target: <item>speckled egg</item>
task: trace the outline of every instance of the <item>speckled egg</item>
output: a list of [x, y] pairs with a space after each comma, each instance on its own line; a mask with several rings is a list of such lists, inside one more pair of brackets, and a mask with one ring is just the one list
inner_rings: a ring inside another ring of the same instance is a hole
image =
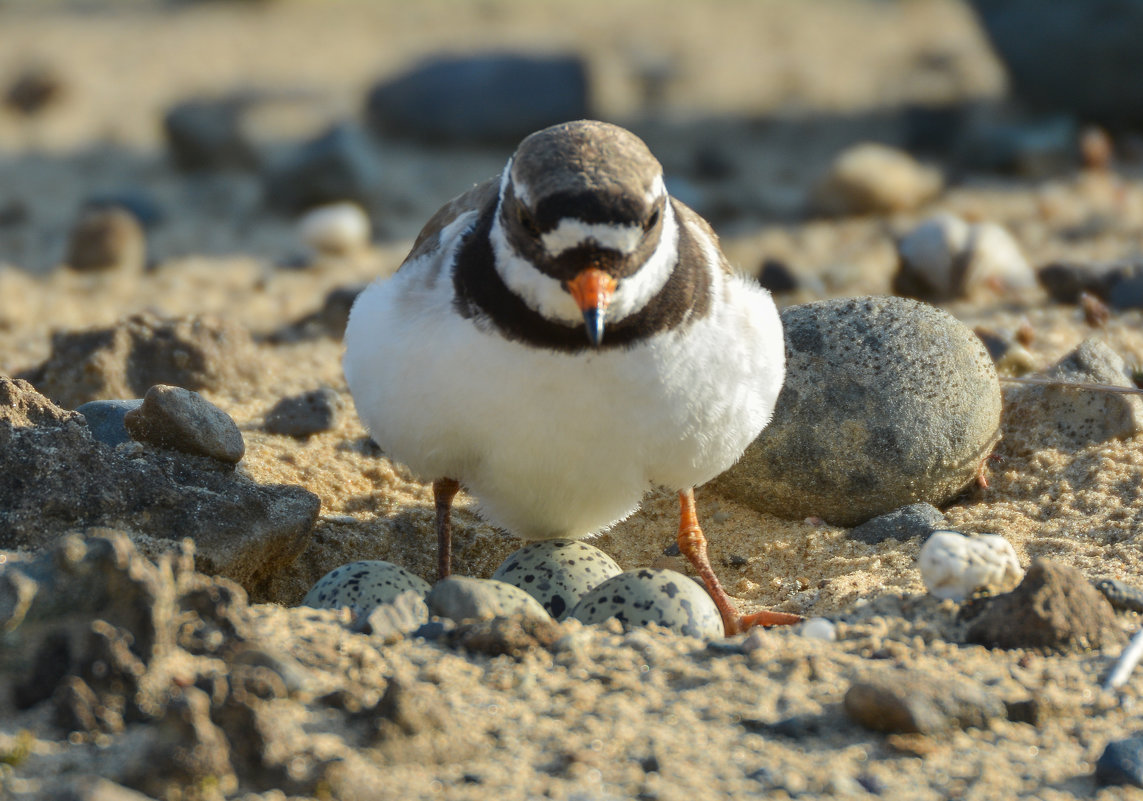
[[514, 552], [498, 567], [492, 578], [517, 586], [539, 601], [556, 620], [564, 620], [583, 596], [608, 579], [621, 573], [619, 565], [604, 552], [590, 545], [575, 540], [546, 540], [532, 543]]
[[707, 639], [723, 637], [724, 627], [718, 609], [703, 587], [688, 577], [674, 571], [662, 569], [640, 569], [619, 574], [601, 584], [585, 595], [572, 611], [570, 616], [586, 624], [599, 623], [613, 617], [628, 625], [643, 625], [654, 623], [684, 635]]
[[345, 564], [326, 574], [312, 587], [300, 605], [316, 608], [339, 608], [348, 606], [357, 614], [368, 612], [380, 605], [390, 602], [403, 592], [411, 590], [423, 596], [429, 592], [430, 584], [402, 567], [386, 561], [366, 560]]

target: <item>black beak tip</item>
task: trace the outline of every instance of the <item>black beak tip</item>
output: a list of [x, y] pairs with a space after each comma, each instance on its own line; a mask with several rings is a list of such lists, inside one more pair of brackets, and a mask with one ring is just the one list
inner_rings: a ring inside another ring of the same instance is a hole
[[583, 315], [587, 336], [589, 341], [593, 346], [598, 347], [603, 340], [605, 316], [604, 310], [596, 308], [584, 310]]

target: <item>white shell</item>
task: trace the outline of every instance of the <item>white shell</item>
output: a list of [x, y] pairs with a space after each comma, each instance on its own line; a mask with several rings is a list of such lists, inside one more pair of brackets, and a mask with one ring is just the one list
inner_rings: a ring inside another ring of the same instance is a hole
[[357, 614], [365, 614], [380, 605], [392, 602], [401, 593], [411, 590], [424, 597], [431, 587], [427, 582], [402, 567], [386, 561], [374, 560], [365, 560], [342, 565], [323, 576], [310, 590], [300, 605], [316, 608], [339, 608], [348, 606]]
[[369, 243], [370, 233], [370, 222], [364, 211], [355, 204], [346, 202], [326, 205], [315, 208], [303, 215], [298, 222], [298, 228], [301, 239], [309, 246], [320, 253], [336, 255], [345, 255], [364, 250]]
[[964, 600], [979, 590], [1002, 592], [1012, 589], [1024, 577], [1015, 552], [1009, 541], [998, 535], [986, 535], [967, 537], [958, 532], [946, 530], [933, 533], [922, 547], [918, 560], [918, 564], [925, 586], [931, 594], [941, 599]]
[[517, 586], [539, 601], [556, 620], [564, 620], [583, 596], [600, 584], [621, 572], [619, 565], [600, 549], [579, 541], [559, 539], [532, 543], [514, 552], [498, 567], [491, 578]]
[[666, 569], [640, 569], [622, 573], [609, 579], [584, 596], [573, 610], [570, 616], [586, 624], [600, 623], [614, 617], [627, 625], [643, 625], [654, 623], [688, 636], [710, 639], [724, 636], [724, 626], [717, 608], [703, 587], [685, 575]]

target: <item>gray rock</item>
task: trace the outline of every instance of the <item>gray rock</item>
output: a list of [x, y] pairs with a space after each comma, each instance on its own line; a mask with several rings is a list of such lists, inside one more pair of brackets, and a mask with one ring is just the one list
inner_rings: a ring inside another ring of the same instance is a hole
[[1143, 589], [1112, 578], [1108, 578], [1097, 581], [1094, 586], [1108, 601], [1115, 610], [1143, 613]]
[[335, 426], [341, 405], [339, 395], [332, 389], [324, 387], [295, 396], [282, 399], [266, 414], [264, 426], [268, 432], [298, 437], [303, 437], [329, 430]]
[[725, 632], [720, 613], [705, 589], [687, 576], [670, 570], [660, 569], [641, 569], [622, 573], [609, 579], [586, 594], [572, 611], [570, 617], [586, 624], [601, 623], [613, 617], [627, 625], [638, 626], [654, 623], [686, 636], [707, 639], [722, 638]]
[[411, 635], [430, 620], [430, 615], [423, 593], [407, 589], [388, 602], [376, 606], [362, 621], [360, 631], [385, 643], [390, 643]]
[[245, 444], [240, 431], [230, 416], [195, 392], [175, 386], [155, 385], [148, 390], [140, 407], [127, 413], [124, 418], [124, 425], [133, 439], [160, 447], [210, 458], [229, 464], [237, 464], [245, 453]]
[[356, 284], [334, 288], [328, 293], [323, 303], [319, 316], [321, 322], [329, 336], [338, 339], [343, 338], [351, 309], [358, 296], [365, 288], [366, 284]]
[[934, 531], [948, 527], [948, 520], [937, 508], [928, 503], [917, 503], [908, 505], [876, 517], [850, 530], [849, 537], [869, 544], [877, 544], [889, 539], [905, 541], [918, 537], [927, 537]]
[[168, 384], [192, 390], [212, 390], [257, 382], [261, 371], [256, 349], [249, 332], [237, 323], [208, 316], [164, 318], [146, 312], [127, 317], [111, 327], [77, 331], [52, 332], [51, 355], [44, 363], [18, 376], [29, 381], [54, 402], [70, 409], [90, 401], [114, 398], [140, 398], [155, 384]]
[[816, 515], [834, 524], [851, 527], [898, 508], [921, 501], [940, 506], [972, 481], [999, 438], [1000, 390], [994, 366], [978, 337], [948, 313], [918, 301], [891, 297], [870, 297], [824, 301], [786, 308], [781, 314], [785, 332], [788, 372], [770, 424], [748, 448], [740, 462], [709, 485], [713, 489], [761, 511], [792, 519]]
[[967, 641], [995, 648], [1031, 648], [1060, 652], [1078, 652], [1122, 644], [1126, 638], [1117, 624], [1113, 609], [1106, 599], [1075, 568], [1038, 558], [1032, 563], [1020, 585], [1011, 592], [978, 602], [978, 613], [966, 633]]
[[268, 206], [282, 213], [294, 215], [316, 207], [347, 201], [368, 209], [375, 202], [375, 194], [381, 183], [381, 170], [373, 149], [359, 130], [347, 125], [338, 125], [319, 137], [302, 145], [291, 155], [265, 172], [263, 184], [264, 199]]
[[1110, 274], [1110, 287], [1107, 292], [1107, 300], [1110, 307], [1117, 310], [1138, 309], [1143, 308], [1143, 264], [1138, 259], [1115, 265]]
[[862, 143], [850, 147], [838, 155], [813, 190], [811, 202], [814, 211], [831, 215], [886, 214], [913, 210], [937, 195], [943, 187], [943, 177], [938, 170], [921, 165], [908, 154], [884, 145], [873, 143]]
[[431, 614], [459, 622], [470, 620], [483, 620], [517, 614], [523, 614], [529, 617], [550, 619], [550, 615], [536, 599], [518, 587], [501, 581], [454, 576], [437, 582], [425, 598]]
[[[1014, 452], [1024, 452], [1047, 447], [1074, 450], [1095, 442], [1132, 436], [1143, 430], [1143, 400], [1137, 396], [1052, 385], [1027, 385], [1009, 391], [1006, 398], [1005, 423], [1005, 447]], [[1071, 383], [1084, 382], [1134, 388], [1123, 359], [1101, 340], [1088, 339], [1046, 372], [1043, 377]]]
[[403, 593], [411, 591], [423, 597], [431, 590], [430, 584], [399, 565], [380, 560], [362, 560], [339, 566], [319, 579], [303, 599], [300, 605], [318, 608], [334, 608], [349, 607], [358, 615], [368, 614], [375, 607], [392, 602]]
[[182, 454], [157, 449], [127, 454], [94, 440], [82, 416], [53, 405], [26, 382], [0, 377], [0, 548], [38, 550], [50, 545], [67, 532], [103, 526], [137, 535], [152, 551], [175, 547], [185, 536], [195, 540], [197, 565], [205, 572], [229, 576], [257, 596], [272, 576], [289, 566], [307, 546], [320, 509], [320, 498], [298, 486], [258, 485], [243, 475]]
[[81, 405], [74, 410], [83, 415], [94, 439], [112, 447], [132, 440], [126, 429], [124, 421], [125, 416], [142, 405], [142, 399], [133, 399], [129, 400], [112, 400], [92, 401]]
[[1031, 109], [1047, 112], [1060, 112], [1113, 127], [1138, 128], [1143, 122], [1143, 83], [1123, 80], [1123, 76], [1143, 73], [1143, 53], [1138, 44], [1143, 35], [1143, 4], [1121, 0], [1062, 0], [1046, 5], [1036, 0], [970, 0], [995, 50], [1005, 64], [1014, 96]]
[[933, 734], [957, 728], [986, 728], [992, 719], [1005, 719], [1008, 710], [1003, 701], [980, 683], [966, 676], [951, 677], [917, 670], [886, 669], [862, 681], [854, 682], [844, 696], [844, 709], [851, 720], [869, 729], [886, 733], [919, 734]]
[[256, 154], [242, 127], [242, 113], [245, 103], [225, 100], [193, 100], [180, 103], [171, 108], [164, 117], [163, 124], [169, 151], [176, 166], [182, 171], [198, 171], [253, 168], [257, 162]]
[[1120, 740], [1109, 742], [1097, 762], [1095, 776], [1097, 782], [1100, 786], [1117, 785], [1132, 785], [1143, 789], [1143, 733], [1138, 733], [1131, 737]]
[[121, 271], [140, 274], [145, 266], [146, 254], [146, 239], [141, 225], [131, 213], [119, 208], [103, 208], [84, 211], [70, 232], [65, 262], [71, 269], [81, 272]]
[[600, 584], [621, 572], [619, 565], [601, 550], [585, 543], [571, 540], [548, 540], [529, 544], [511, 554], [494, 572], [493, 579], [513, 584], [535, 597], [556, 620], [564, 620], [583, 596]]
[[457, 142], [515, 142], [534, 131], [561, 122], [589, 117], [586, 65], [579, 56], [494, 54], [432, 58], [404, 74], [374, 86], [367, 100], [366, 114], [369, 124], [381, 133], [395, 133], [420, 139]]
[[1073, 304], [1078, 303], [1081, 294], [1086, 292], [1104, 300], [1108, 298], [1111, 286], [1117, 278], [1116, 271], [1112, 265], [1084, 262], [1061, 261], [1050, 263], [1038, 269], [1036, 279], [1055, 302]]

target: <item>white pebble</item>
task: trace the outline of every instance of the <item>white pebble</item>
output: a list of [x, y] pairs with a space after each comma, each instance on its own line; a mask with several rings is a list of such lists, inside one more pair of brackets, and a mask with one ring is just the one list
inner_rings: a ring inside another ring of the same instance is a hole
[[814, 617], [804, 622], [801, 626], [799, 632], [803, 637], [828, 641], [835, 641], [837, 637], [836, 626], [832, 621], [822, 617]]
[[325, 254], [343, 256], [364, 250], [368, 246], [370, 235], [370, 222], [364, 211], [355, 204], [346, 202], [326, 205], [312, 209], [301, 217], [298, 222], [298, 230], [303, 241], [317, 252]]
[[967, 537], [959, 532], [946, 530], [933, 533], [922, 547], [918, 561], [924, 583], [929, 592], [940, 599], [964, 600], [977, 591], [1005, 592], [1016, 586], [1023, 576], [1015, 551], [1008, 541], [997, 535], [986, 535]]
[[1016, 241], [1006, 229], [995, 223], [970, 224], [955, 215], [943, 213], [927, 219], [900, 239], [897, 246], [901, 272], [910, 275], [915, 283], [925, 288], [924, 295], [936, 300], [958, 298], [982, 286], [999, 291], [1026, 289], [1036, 284], [1035, 275]]

